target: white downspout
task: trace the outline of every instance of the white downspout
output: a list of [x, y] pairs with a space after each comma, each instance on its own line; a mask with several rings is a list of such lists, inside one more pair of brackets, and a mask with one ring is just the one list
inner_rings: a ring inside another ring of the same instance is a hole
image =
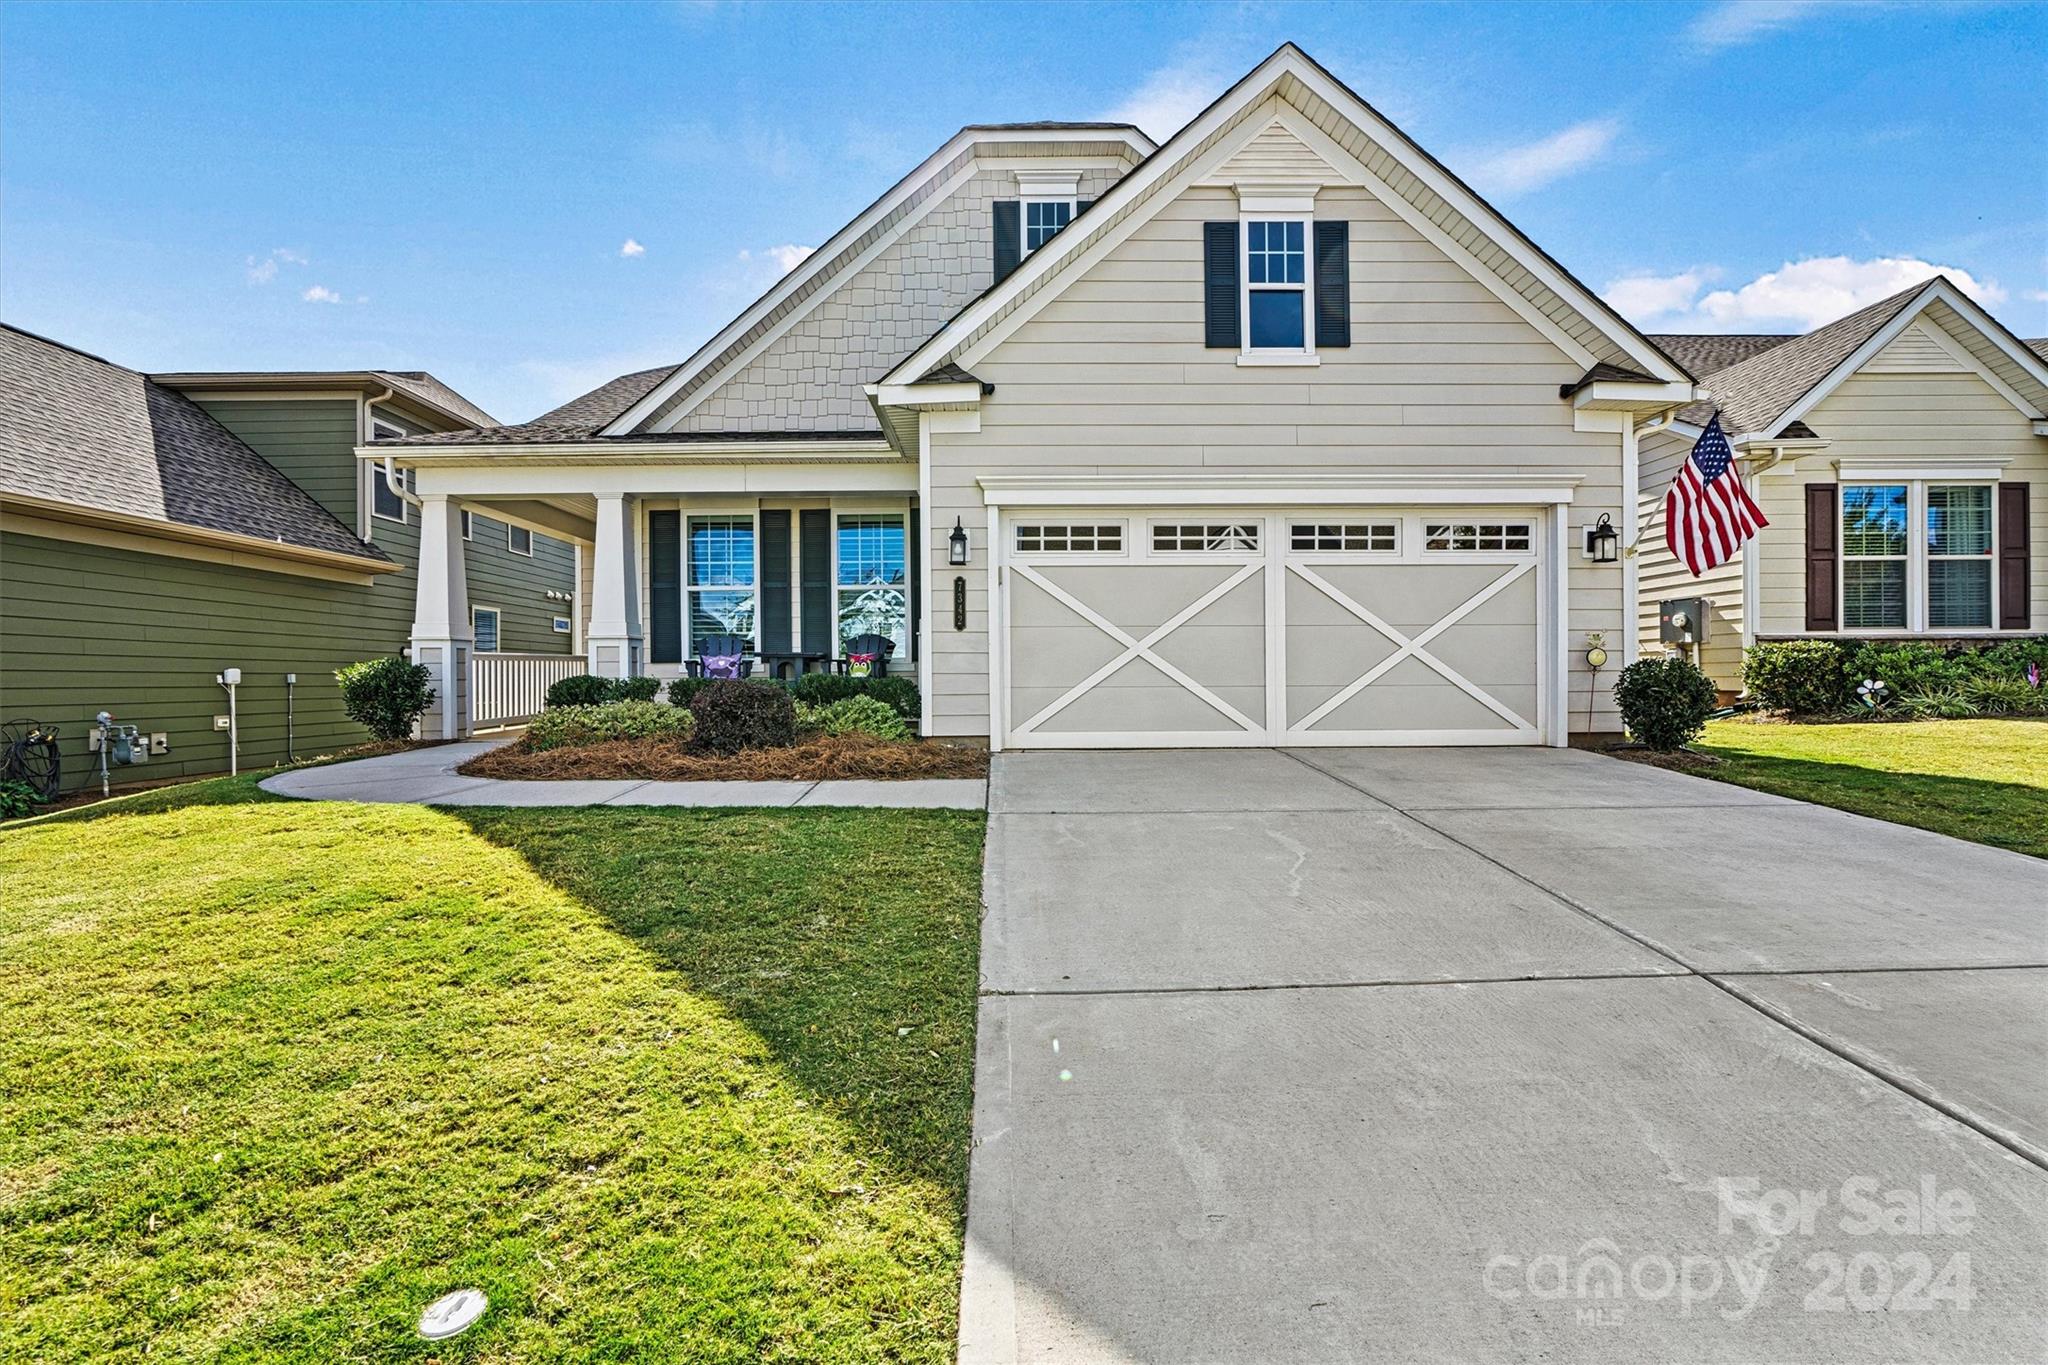
[[[381, 467], [386, 479], [387, 485], [402, 502], [413, 507], [423, 507], [421, 499], [407, 488], [393, 465], [393, 457], [387, 453], [381, 461]], [[395, 388], [387, 386], [386, 390], [379, 396], [367, 399], [363, 405], [361, 443], [368, 443], [372, 438], [374, 431], [374, 407], [395, 397]]]

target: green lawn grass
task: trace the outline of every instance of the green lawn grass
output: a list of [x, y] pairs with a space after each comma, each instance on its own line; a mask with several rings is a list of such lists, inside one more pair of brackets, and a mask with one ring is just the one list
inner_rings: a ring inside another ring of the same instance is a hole
[[[982, 817], [943, 811], [442, 810], [272, 801], [245, 777], [142, 795], [120, 806], [0, 833], [0, 1360], [287, 1361], [950, 1361], [956, 1318], [972, 1063]], [[481, 1324], [439, 1346], [413, 1336], [424, 1303], [467, 1284], [490, 1296]]]
[[1734, 720], [1711, 723], [1697, 747], [1726, 761], [1701, 773], [1722, 780], [2048, 859], [2048, 722], [2033, 720], [1967, 720], [1890, 723], [1783, 724]]

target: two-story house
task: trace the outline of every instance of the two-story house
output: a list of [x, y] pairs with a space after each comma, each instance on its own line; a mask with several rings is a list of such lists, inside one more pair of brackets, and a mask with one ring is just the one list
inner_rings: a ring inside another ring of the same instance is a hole
[[365, 442], [360, 454], [416, 480], [423, 528], [413, 653], [447, 683], [431, 733], [462, 735], [476, 576], [460, 534], [460, 506], [555, 519], [591, 544], [583, 630], [594, 671], [675, 675], [710, 637], [738, 633], [775, 669], [814, 665], [860, 634], [884, 633], [923, 686], [925, 732], [1008, 747], [1320, 744], [1551, 744], [1618, 725], [1585, 651], [1597, 633], [1623, 662], [1635, 650], [1635, 561], [1595, 558], [1588, 532], [1625, 524], [1639, 500], [1637, 426], [1695, 401], [1693, 377], [1365, 101], [1292, 45], [1285, 45], [1160, 146], [1129, 125], [1044, 123], [963, 128], [683, 363], [622, 377], [530, 424]]
[[[103, 710], [161, 741], [142, 763], [113, 771], [115, 781], [226, 771], [232, 737], [242, 765], [255, 766], [361, 741], [365, 733], [344, 716], [332, 672], [342, 664], [408, 648], [420, 530], [417, 505], [352, 452], [365, 439], [489, 425], [490, 417], [427, 373], [390, 371], [145, 375], [15, 328], [0, 326], [0, 719], [55, 724], [61, 737], [67, 789], [93, 779], [92, 718]], [[533, 524], [460, 513], [478, 603], [467, 623], [480, 655], [504, 672], [524, 653], [567, 659], [573, 652], [577, 548]], [[239, 668], [232, 732], [215, 727], [231, 706], [216, 676]]]

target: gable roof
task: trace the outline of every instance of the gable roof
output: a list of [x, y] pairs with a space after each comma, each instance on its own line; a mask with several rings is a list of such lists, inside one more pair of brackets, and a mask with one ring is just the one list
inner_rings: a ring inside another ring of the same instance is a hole
[[1154, 143], [1135, 125], [1120, 123], [1039, 121], [1024, 123], [967, 125], [834, 234], [688, 358], [659, 379], [603, 428], [603, 435], [620, 436], [640, 432], [653, 419], [714, 380], [776, 326], [820, 297], [857, 262], [902, 234], [919, 209], [946, 191], [952, 178], [968, 167], [984, 144], [1078, 154], [1114, 142], [1140, 158], [1155, 151]]
[[1040, 294], [1057, 290], [1059, 280], [1091, 247], [1143, 210], [1173, 176], [1237, 131], [1275, 96], [1300, 112], [1333, 151], [1351, 159], [1514, 293], [1589, 367], [1601, 361], [1666, 382], [1690, 380], [1688, 371], [1560, 265], [1454, 174], [1292, 42], [1280, 47], [1179, 131], [1010, 275], [971, 303], [880, 381], [878, 387], [911, 385], [941, 363], [977, 360], [975, 345]]
[[1866, 348], [1883, 345], [1923, 311], [1945, 326], [1961, 322], [1980, 342], [1967, 347], [2005, 384], [2034, 405], [2037, 417], [2048, 402], [2048, 372], [2041, 359], [1944, 276], [1937, 275], [1801, 336], [1789, 338], [1701, 378], [1711, 396], [1679, 411], [1678, 420], [1702, 425], [1718, 410], [1730, 435], [1782, 435], [1787, 424], [1801, 417], [1867, 359]]
[[0, 498], [44, 509], [70, 508], [127, 523], [141, 521], [291, 550], [350, 560], [368, 572], [396, 567], [381, 551], [363, 542], [319, 503], [182, 393], [109, 361], [0, 323]]

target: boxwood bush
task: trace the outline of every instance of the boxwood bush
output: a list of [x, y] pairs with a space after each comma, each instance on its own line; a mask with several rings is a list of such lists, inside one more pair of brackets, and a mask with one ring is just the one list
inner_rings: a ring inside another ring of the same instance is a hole
[[410, 738], [420, 718], [436, 698], [428, 667], [409, 663], [396, 655], [349, 664], [334, 673], [340, 687], [345, 713], [379, 740], [392, 741]]
[[545, 697], [545, 705], [550, 708], [562, 706], [593, 706], [618, 701], [654, 701], [663, 689], [661, 680], [653, 677], [609, 678], [587, 674], [579, 674], [560, 679], [550, 686]]
[[913, 738], [911, 727], [892, 707], [874, 696], [851, 696], [820, 706], [797, 703], [797, 719], [800, 726], [834, 736], [856, 733], [886, 741], [906, 741]]
[[714, 680], [693, 694], [688, 707], [696, 722], [695, 739], [699, 747], [726, 756], [751, 748], [786, 747], [796, 742], [795, 706], [788, 690], [776, 682], [764, 681]]
[[527, 745], [535, 751], [621, 740], [660, 738], [688, 741], [692, 731], [695, 717], [687, 710], [651, 700], [625, 700], [592, 705], [551, 706], [532, 719], [527, 728]]
[[1717, 692], [1711, 680], [1689, 660], [1676, 656], [1643, 658], [1623, 669], [1614, 687], [1614, 697], [1626, 728], [1637, 741], [1661, 753], [1676, 750], [1698, 736], [1717, 703]]
[[1853, 694], [1844, 665], [1845, 652], [1836, 642], [1825, 640], [1758, 642], [1744, 654], [1743, 677], [1748, 696], [1766, 709], [1801, 714], [1821, 714], [1838, 712], [1852, 702]]
[[886, 704], [905, 720], [915, 725], [921, 717], [921, 697], [915, 681], [911, 678], [891, 675], [880, 677], [853, 677], [822, 673], [803, 674], [790, 684], [794, 699], [810, 706], [823, 706], [852, 697], [872, 697]]

